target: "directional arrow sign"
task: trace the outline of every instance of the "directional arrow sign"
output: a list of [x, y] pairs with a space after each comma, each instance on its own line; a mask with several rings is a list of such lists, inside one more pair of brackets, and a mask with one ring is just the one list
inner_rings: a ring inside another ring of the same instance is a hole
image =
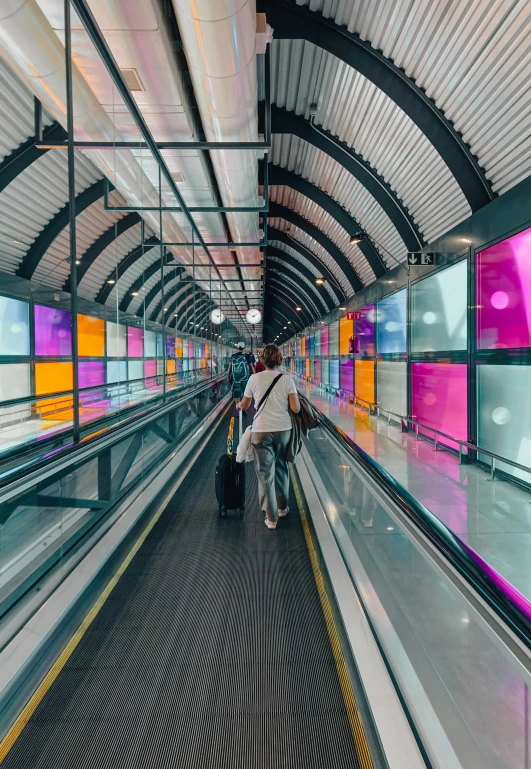
[[433, 266], [435, 263], [435, 254], [432, 252], [425, 253], [419, 252], [408, 252], [408, 265], [425, 266]]

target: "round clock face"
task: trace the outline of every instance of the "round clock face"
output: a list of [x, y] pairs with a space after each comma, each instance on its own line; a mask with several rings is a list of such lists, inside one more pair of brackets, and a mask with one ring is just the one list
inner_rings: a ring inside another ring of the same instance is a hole
[[246, 317], [247, 321], [252, 324], [256, 324], [260, 322], [262, 316], [260, 310], [256, 309], [251, 309], [247, 312]]
[[225, 319], [225, 317], [223, 313], [220, 309], [214, 309], [211, 313], [210, 317], [213, 324], [218, 325], [222, 323]]

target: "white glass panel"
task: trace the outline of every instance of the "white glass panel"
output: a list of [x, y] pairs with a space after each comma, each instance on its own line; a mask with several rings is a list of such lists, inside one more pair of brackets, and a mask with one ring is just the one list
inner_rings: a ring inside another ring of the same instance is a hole
[[0, 355], [11, 356], [26, 356], [30, 354], [29, 328], [29, 303], [8, 297], [0, 296]]
[[457, 264], [439, 272], [417, 283], [412, 286], [412, 352], [421, 352], [467, 350], [467, 261], [463, 260]]
[[123, 325], [107, 322], [106, 325], [107, 351], [107, 357], [126, 357], [126, 345], [127, 327]]
[[155, 332], [147, 330], [144, 333], [144, 353], [146, 358], [152, 358], [156, 357], [156, 337]]
[[140, 361], [128, 361], [128, 380], [141, 379], [144, 377], [144, 365], [143, 361], [139, 360]]
[[126, 370], [127, 366], [127, 361], [108, 361], [107, 364], [107, 383], [125, 382], [127, 378]]
[[[478, 365], [477, 370], [478, 392], [478, 445], [498, 455], [505, 457], [525, 466], [531, 467], [531, 366], [507, 365]], [[497, 468], [531, 484], [531, 474], [511, 467], [505, 463], [496, 462]], [[490, 459], [484, 455], [480, 458], [490, 465]]]
[[400, 416], [407, 415], [407, 363], [403, 362], [377, 361], [377, 400], [380, 405]]

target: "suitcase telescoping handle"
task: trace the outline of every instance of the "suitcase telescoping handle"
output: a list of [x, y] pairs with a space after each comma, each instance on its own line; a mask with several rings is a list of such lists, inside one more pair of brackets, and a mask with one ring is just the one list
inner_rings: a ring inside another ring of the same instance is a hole
[[243, 414], [242, 410], [239, 410], [239, 440], [243, 439], [242, 438], [243, 432]]

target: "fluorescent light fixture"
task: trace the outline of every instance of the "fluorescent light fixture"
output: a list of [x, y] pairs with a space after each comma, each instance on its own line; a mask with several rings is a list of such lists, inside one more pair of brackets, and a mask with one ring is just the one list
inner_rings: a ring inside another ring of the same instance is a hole
[[324, 285], [326, 281], [326, 280], [324, 277], [320, 276], [315, 279], [315, 283], [318, 285]]
[[349, 240], [351, 244], [357, 245], [358, 244], [366, 237], [366, 234], [362, 231], [352, 235]]

